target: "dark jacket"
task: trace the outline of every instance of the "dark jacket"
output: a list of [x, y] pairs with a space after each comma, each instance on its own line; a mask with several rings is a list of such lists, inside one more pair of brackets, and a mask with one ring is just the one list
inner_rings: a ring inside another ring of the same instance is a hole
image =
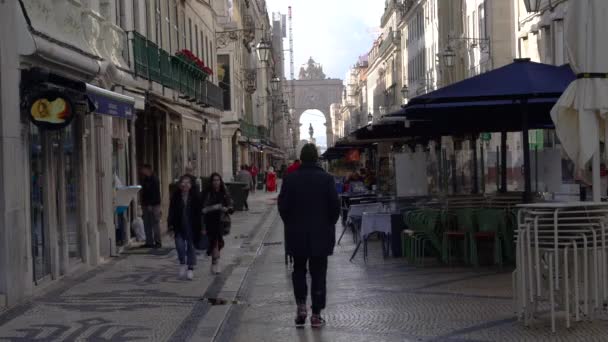
[[[233, 202], [229, 192], [227, 188], [224, 188], [224, 191], [219, 192], [215, 192], [210, 189], [203, 194], [202, 199], [202, 208], [210, 207], [216, 205], [220, 204], [224, 207], [229, 208], [228, 214], [233, 214]], [[215, 210], [208, 212], [203, 216], [206, 230], [219, 230], [222, 226], [221, 219], [223, 214], [222, 211]]]
[[142, 206], [153, 206], [160, 205], [161, 203], [160, 180], [154, 175], [142, 178], [141, 203]]
[[293, 256], [327, 256], [333, 254], [335, 243], [335, 225], [338, 221], [340, 210], [340, 202], [336, 191], [334, 178], [320, 167], [311, 163], [303, 163], [297, 171], [286, 176], [284, 180], [278, 201], [279, 212], [285, 226], [286, 246], [288, 253]]
[[[184, 207], [184, 202], [181, 191], [177, 190], [172, 195], [170, 202], [169, 212], [167, 220], [168, 226], [170, 231], [174, 231], [176, 233], [184, 233], [183, 211]], [[202, 204], [201, 206], [200, 196], [196, 195], [193, 188], [190, 190], [187, 203], [188, 216], [191, 226], [191, 232], [186, 235], [196, 237], [196, 232], [201, 231], [202, 227]]]

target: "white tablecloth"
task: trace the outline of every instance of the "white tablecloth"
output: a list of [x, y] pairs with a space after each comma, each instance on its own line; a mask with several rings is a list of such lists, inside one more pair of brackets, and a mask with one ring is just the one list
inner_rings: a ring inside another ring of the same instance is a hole
[[354, 217], [360, 217], [362, 216], [364, 212], [377, 212], [381, 211], [382, 207], [382, 203], [369, 203], [367, 204], [363, 204], [351, 205], [348, 214], [348, 221], [349, 221]]
[[364, 212], [362, 218], [361, 230], [360, 235], [363, 240], [370, 234], [374, 232], [382, 232], [387, 234], [391, 234], [391, 213], [375, 212]]

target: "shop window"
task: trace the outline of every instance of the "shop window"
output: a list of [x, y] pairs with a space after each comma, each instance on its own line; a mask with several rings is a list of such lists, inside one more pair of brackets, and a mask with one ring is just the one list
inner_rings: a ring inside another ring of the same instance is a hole
[[68, 237], [68, 252], [70, 258], [82, 258], [81, 250], [80, 209], [79, 173], [78, 170], [79, 166], [77, 133], [76, 121], [73, 124], [65, 128], [62, 134], [63, 164], [65, 200], [65, 226]]

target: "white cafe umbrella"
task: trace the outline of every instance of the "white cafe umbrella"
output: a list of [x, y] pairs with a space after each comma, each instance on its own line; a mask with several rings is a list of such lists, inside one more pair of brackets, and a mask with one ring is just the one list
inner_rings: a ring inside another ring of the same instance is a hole
[[578, 75], [578, 79], [571, 83], [552, 110], [551, 114], [559, 138], [567, 154], [575, 163], [578, 169], [582, 168], [593, 156], [593, 187], [594, 201], [600, 201], [599, 146], [600, 134], [604, 126], [608, 132], [608, 125], [603, 125], [608, 113], [608, 80], [605, 76], [608, 71], [608, 0], [577, 0], [570, 1], [565, 20], [565, 44], [570, 64], [574, 72]]

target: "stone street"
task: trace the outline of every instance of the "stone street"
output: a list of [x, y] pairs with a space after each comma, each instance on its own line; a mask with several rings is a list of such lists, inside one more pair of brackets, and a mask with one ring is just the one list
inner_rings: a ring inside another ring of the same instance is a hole
[[259, 193], [251, 201], [251, 211], [234, 215], [233, 231], [224, 250], [222, 274], [216, 277], [209, 275], [209, 260], [201, 254], [193, 282], [178, 280], [175, 251], [170, 240], [165, 240], [166, 248], [153, 253], [135, 250], [89, 272], [62, 280], [31, 301], [12, 308], [0, 314], [0, 341], [350, 341], [533, 341], [544, 340], [573, 341], [603, 341], [608, 337], [608, 325], [603, 322], [574, 324], [569, 331], [561, 328], [555, 336], [550, 333], [548, 318], [543, 318], [534, 326], [526, 328], [514, 318], [511, 291], [511, 271], [506, 270], [410, 266], [402, 259], [382, 259], [379, 242], [370, 242], [369, 260], [365, 263], [360, 253], [352, 263], [348, 260], [354, 249], [351, 236], [347, 234], [331, 259], [328, 274], [328, 307], [324, 313], [328, 323], [323, 330], [295, 329], [293, 325], [294, 309], [290, 280], [290, 270], [285, 266], [283, 236], [283, 226], [276, 210], [276, 194]]

